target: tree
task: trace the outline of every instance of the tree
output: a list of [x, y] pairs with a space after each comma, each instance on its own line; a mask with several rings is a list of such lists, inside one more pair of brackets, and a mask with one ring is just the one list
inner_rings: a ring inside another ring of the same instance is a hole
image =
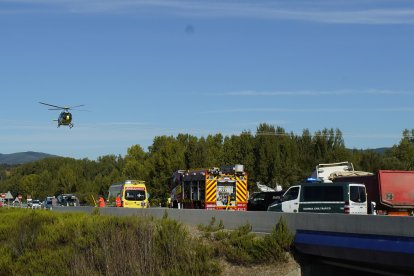
[[69, 193], [76, 192], [76, 182], [77, 180], [76, 175], [72, 168], [67, 164], [64, 164], [58, 171], [57, 177], [59, 185], [59, 190], [63, 193]]
[[206, 167], [216, 167], [223, 163], [222, 155], [223, 139], [223, 137], [221, 133], [214, 135], [208, 135], [206, 139], [206, 159], [205, 163]]
[[277, 183], [286, 187], [310, 175], [317, 164], [345, 161], [351, 161], [357, 170], [361, 170], [374, 172], [380, 169], [414, 170], [414, 130], [403, 130], [401, 141], [383, 154], [367, 150], [346, 150], [342, 132], [338, 129], [325, 129], [318, 131], [312, 136], [308, 129], [304, 129], [301, 136], [286, 132], [282, 127], [276, 127], [265, 123], [259, 125], [255, 136], [246, 130], [239, 135], [224, 136], [219, 133], [200, 138], [187, 134], [179, 134], [175, 139], [172, 135], [155, 137], [147, 153], [138, 145], [130, 146], [125, 156], [105, 155], [93, 161], [87, 159], [77, 160], [70, 158], [54, 157], [16, 166], [0, 166], [0, 191], [11, 191], [13, 195], [21, 194], [24, 196], [28, 194], [40, 198], [61, 193], [76, 193], [83, 201], [90, 200], [90, 195], [106, 194], [110, 185], [128, 178], [143, 180], [147, 182], [152, 199], [162, 200], [169, 191], [168, 182], [173, 172], [179, 169], [209, 168], [224, 165], [243, 164], [249, 175], [250, 186], [257, 181], [273, 186]]
[[404, 163], [404, 169], [407, 170], [414, 170], [414, 129], [411, 130], [405, 129], [402, 134], [402, 138], [398, 146], [393, 148], [393, 152], [396, 157], [402, 162]]
[[277, 150], [277, 136], [281, 133], [277, 133], [275, 127], [267, 124], [260, 124], [257, 130], [255, 141], [255, 146], [254, 150], [255, 154], [255, 162], [256, 180], [268, 185], [272, 185], [276, 184], [278, 175], [277, 166], [278, 159]]
[[177, 137], [178, 142], [183, 146], [185, 151], [184, 155], [185, 167], [182, 168], [189, 169], [201, 168], [205, 167], [207, 155], [206, 150], [206, 142], [203, 137], [199, 139], [195, 136], [187, 134], [179, 134]]
[[245, 166], [245, 170], [249, 173], [250, 177], [254, 177], [253, 173], [254, 169], [254, 161], [255, 163], [254, 154], [254, 138], [250, 132], [245, 131], [238, 135], [233, 135], [230, 137], [225, 137], [222, 149], [222, 159], [223, 165], [230, 165], [241, 164]]
[[149, 157], [146, 162], [146, 168], [148, 171], [148, 180], [150, 192], [156, 198], [166, 199], [166, 195], [169, 193], [168, 184], [170, 178], [173, 172], [184, 167], [185, 164], [184, 159], [184, 146], [171, 136], [159, 136], [154, 139], [153, 145], [149, 147]]
[[144, 151], [141, 146], [137, 145], [135, 145], [127, 149], [127, 154], [125, 157], [125, 163], [123, 168], [122, 175], [127, 179], [133, 179], [142, 180], [147, 178], [148, 177], [148, 173], [145, 168], [144, 164], [147, 157], [147, 155]]
[[250, 131], [243, 131], [239, 137], [238, 141], [236, 141], [236, 146], [240, 149], [236, 152], [238, 152], [239, 156], [237, 156], [237, 160], [241, 160], [239, 162], [245, 166], [245, 170], [250, 174], [248, 175], [254, 179], [255, 176], [254, 171], [255, 156], [254, 158], [254, 145], [255, 147], [254, 138]]
[[301, 136], [294, 137], [294, 143], [297, 147], [298, 157], [297, 162], [299, 166], [300, 174], [302, 179], [309, 175], [313, 170], [317, 164], [316, 158], [314, 150], [315, 150], [313, 142], [311, 133], [308, 129], [304, 129]]
[[339, 129], [333, 130], [335, 129], [326, 129], [326, 128], [321, 131], [316, 131], [313, 140], [315, 149], [314, 151], [317, 163], [317, 164], [322, 163], [326, 163], [339, 162], [343, 161], [349, 157], [348, 153], [345, 147], [344, 141], [342, 137], [342, 133]]
[[26, 175], [21, 178], [20, 187], [19, 186], [19, 191], [18, 193], [29, 195], [33, 198], [37, 198], [40, 196], [39, 181], [39, 176], [35, 174], [29, 174], [31, 175]]
[[375, 152], [371, 150], [367, 150], [362, 152], [360, 161], [359, 162], [357, 167], [359, 168], [363, 168], [363, 171], [372, 172], [377, 172], [380, 168], [381, 170], [382, 163], [382, 159], [379, 153]]

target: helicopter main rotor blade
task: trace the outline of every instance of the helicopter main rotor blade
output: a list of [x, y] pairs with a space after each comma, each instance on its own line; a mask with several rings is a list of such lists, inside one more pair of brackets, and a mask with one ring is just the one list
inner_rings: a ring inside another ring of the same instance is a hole
[[45, 103], [41, 102], [38, 102], [41, 104], [57, 108], [58, 109], [49, 109], [52, 110], [66, 109], [68, 108], [58, 106]]
[[72, 109], [84, 106], [86, 105], [76, 105], [78, 106], [73, 106], [66, 108], [68, 109]]

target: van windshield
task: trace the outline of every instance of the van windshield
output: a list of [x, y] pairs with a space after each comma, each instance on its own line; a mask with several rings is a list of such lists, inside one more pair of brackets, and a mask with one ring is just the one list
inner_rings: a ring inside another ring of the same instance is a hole
[[135, 190], [126, 190], [125, 193], [125, 199], [131, 201], [140, 201], [145, 200], [145, 190], [139, 190], [133, 189]]
[[365, 202], [366, 200], [366, 194], [365, 187], [361, 186], [350, 186], [350, 201], [357, 202]]
[[290, 188], [284, 195], [282, 199], [282, 201], [287, 201], [292, 200], [297, 198], [299, 194], [299, 187], [292, 187], [294, 188]]

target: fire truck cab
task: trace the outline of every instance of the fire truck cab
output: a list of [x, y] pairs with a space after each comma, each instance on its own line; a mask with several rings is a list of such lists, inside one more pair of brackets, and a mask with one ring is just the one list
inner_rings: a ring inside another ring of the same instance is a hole
[[248, 196], [247, 187], [247, 183], [248, 177], [243, 165], [236, 165], [232, 166], [224, 166], [219, 169], [215, 167], [210, 169], [192, 170], [179, 170], [173, 174], [171, 187], [173, 187], [171, 193], [172, 207], [179, 208], [218, 210], [240, 210], [247, 211], [247, 205]]

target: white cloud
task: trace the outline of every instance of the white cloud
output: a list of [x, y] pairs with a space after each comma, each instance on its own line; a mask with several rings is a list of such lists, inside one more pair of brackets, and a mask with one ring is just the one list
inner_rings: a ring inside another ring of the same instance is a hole
[[200, 114], [227, 113], [266, 113], [289, 112], [301, 113], [318, 112], [329, 112], [327, 113], [336, 112], [414, 112], [414, 107], [395, 107], [393, 108], [370, 108], [372, 109], [366, 108], [361, 109], [353, 108], [246, 108], [215, 110], [211, 110], [200, 112]]
[[145, 122], [106, 122], [104, 123], [97, 123], [96, 126], [101, 127], [117, 127], [115, 126], [124, 127], [143, 126], [150, 126], [150, 124]]
[[375, 89], [367, 90], [349, 90], [345, 89], [343, 90], [323, 91], [311, 90], [289, 91], [257, 91], [249, 90], [243, 91], [227, 92], [220, 95], [227, 96], [249, 96], [254, 97], [277, 96], [333, 96], [364, 95], [387, 95], [391, 96], [400, 95], [414, 95], [414, 92], [404, 91], [382, 90]]
[[58, 12], [81, 13], [134, 13], [145, 12], [142, 14], [161, 13], [168, 14], [172, 16], [187, 17], [227, 17], [250, 18], [270, 20], [284, 20], [305, 21], [323, 23], [352, 24], [414, 24], [414, 11], [409, 2], [399, 1], [381, 1], [381, 3], [368, 1], [274, 1], [221, 1], [159, 0], [65, 0], [0, 0], [0, 4], [5, 3], [13, 3], [13, 5], [2, 9], [0, 13], [7, 13], [28, 12], [30, 7], [31, 12]]

